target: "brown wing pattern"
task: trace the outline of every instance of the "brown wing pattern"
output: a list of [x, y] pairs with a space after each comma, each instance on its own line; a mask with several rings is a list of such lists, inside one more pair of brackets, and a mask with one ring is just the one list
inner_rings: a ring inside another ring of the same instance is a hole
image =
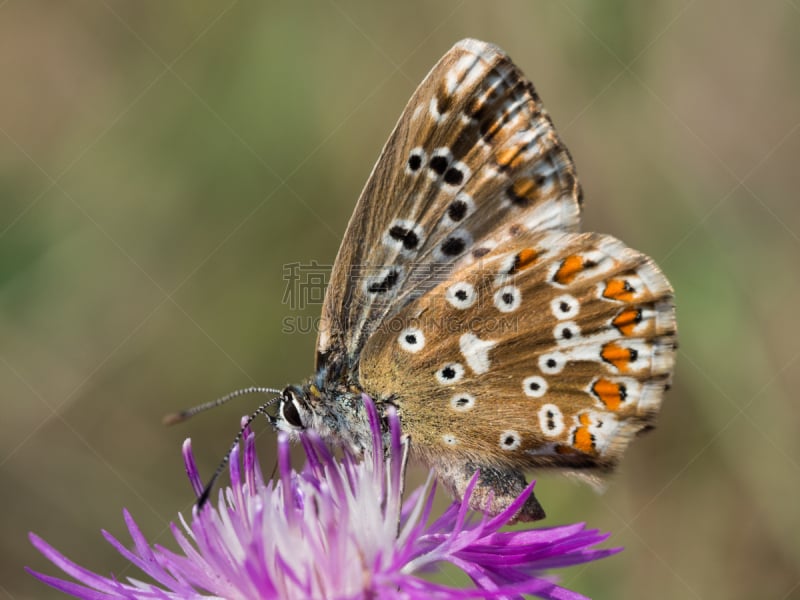
[[411, 98], [388, 141], [360, 197], [339, 250], [324, 305], [318, 344], [318, 368], [336, 360], [353, 366], [366, 339], [380, 323], [429, 290], [457, 265], [469, 264], [519, 233], [550, 230], [575, 231], [578, 225], [580, 192], [571, 160], [531, 84], [499, 48], [473, 39], [457, 43], [430, 72]]
[[359, 379], [367, 392], [397, 404], [415, 453], [430, 463], [453, 464], [474, 463], [502, 468], [555, 467], [608, 469], [615, 464], [633, 436], [654, 421], [673, 370], [676, 326], [671, 286], [651, 260], [613, 238], [598, 234], [552, 233], [520, 236], [501, 244], [479, 261], [463, 267], [449, 279], [381, 325], [365, 345]]

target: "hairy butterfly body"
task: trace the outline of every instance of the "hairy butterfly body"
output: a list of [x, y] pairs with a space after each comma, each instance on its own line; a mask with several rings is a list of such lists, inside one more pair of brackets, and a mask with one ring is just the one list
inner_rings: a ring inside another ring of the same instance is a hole
[[[526, 485], [524, 470], [545, 467], [600, 473], [612, 469], [632, 438], [654, 422], [673, 370], [676, 326], [670, 284], [650, 259], [609, 236], [578, 232], [582, 195], [571, 159], [533, 87], [500, 48], [478, 41], [465, 39], [454, 46], [433, 68], [411, 98], [371, 174], [346, 231], [327, 290], [317, 345], [316, 374], [309, 383], [284, 389], [275, 426], [291, 433], [311, 427], [327, 438], [359, 450], [369, 446], [369, 431], [360, 396], [368, 393], [380, 407], [396, 406], [413, 455], [432, 468], [453, 495], [460, 498], [477, 469], [481, 474], [471, 500], [472, 508], [497, 513], [514, 500]], [[528, 521], [545, 515], [533, 495], [518, 517]]]

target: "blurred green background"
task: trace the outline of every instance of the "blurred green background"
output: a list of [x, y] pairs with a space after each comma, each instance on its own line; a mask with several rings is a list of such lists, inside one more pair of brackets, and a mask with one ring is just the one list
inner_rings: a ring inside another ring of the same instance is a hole
[[[619, 556], [565, 573], [564, 584], [596, 598], [800, 599], [800, 437], [798, 433], [800, 245], [800, 4], [795, 0], [604, 1], [276, 2], [39, 1], [0, 1], [0, 379], [2, 386], [0, 445], [0, 598], [55, 598], [55, 593], [23, 572], [23, 565], [57, 574], [26, 540], [33, 530], [78, 562], [99, 572], [138, 576], [101, 538], [101, 527], [127, 540], [120, 511], [129, 508], [151, 541], [168, 542], [167, 523], [192, 500], [180, 457], [180, 442], [191, 435], [204, 472], [211, 473], [245, 414], [259, 399], [243, 400], [169, 430], [159, 423], [163, 414], [255, 383], [279, 387], [311, 374], [315, 335], [285, 335], [282, 269], [287, 262], [332, 261], [356, 198], [402, 107], [427, 70], [460, 37], [477, 37], [503, 46], [535, 83], [573, 155], [587, 195], [583, 229], [610, 233], [654, 257], [676, 288], [681, 346], [676, 376], [657, 429], [635, 443], [605, 495], [558, 477], [541, 477], [537, 492], [552, 524], [580, 521], [613, 533], [610, 544], [626, 546]], [[273, 440], [262, 424], [261, 449], [268, 453]]]

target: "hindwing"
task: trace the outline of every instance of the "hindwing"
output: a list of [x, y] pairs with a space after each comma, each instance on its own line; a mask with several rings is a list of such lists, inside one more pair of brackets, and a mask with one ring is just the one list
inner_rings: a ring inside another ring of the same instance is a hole
[[522, 236], [499, 245], [485, 257], [454, 272], [449, 279], [409, 305], [374, 332], [363, 351], [359, 379], [367, 393], [396, 404], [415, 451], [433, 465], [438, 460], [471, 461], [498, 466], [533, 467], [612, 468], [634, 435], [654, 422], [673, 369], [676, 329], [672, 288], [651, 260], [611, 237], [598, 234], [548, 233]]

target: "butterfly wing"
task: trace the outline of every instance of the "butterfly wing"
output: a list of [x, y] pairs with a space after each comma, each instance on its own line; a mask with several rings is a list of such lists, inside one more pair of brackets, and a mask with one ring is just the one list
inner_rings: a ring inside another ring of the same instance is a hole
[[[373, 334], [363, 351], [359, 378], [367, 393], [396, 404], [415, 453], [436, 470], [458, 497], [477, 467], [481, 469], [482, 483], [472, 504], [484, 510], [490, 490], [495, 495], [492, 512], [502, 509], [523, 490], [525, 469], [545, 467], [607, 471], [616, 464], [633, 436], [653, 424], [670, 379], [674, 363], [676, 327], [671, 285], [650, 259], [607, 235], [554, 232], [521, 236], [500, 244], [480, 261], [461, 267], [450, 279], [409, 305]], [[536, 503], [522, 518], [541, 518], [540, 509]]]
[[348, 372], [357, 364], [360, 351], [369, 335], [382, 321], [441, 282], [455, 266], [476, 260], [515, 235], [532, 231], [576, 231], [579, 217], [580, 190], [569, 154], [557, 135], [533, 87], [498, 47], [469, 38], [458, 43], [436, 64], [413, 95], [389, 139], [359, 199], [340, 247], [325, 299], [317, 345], [317, 368]]

